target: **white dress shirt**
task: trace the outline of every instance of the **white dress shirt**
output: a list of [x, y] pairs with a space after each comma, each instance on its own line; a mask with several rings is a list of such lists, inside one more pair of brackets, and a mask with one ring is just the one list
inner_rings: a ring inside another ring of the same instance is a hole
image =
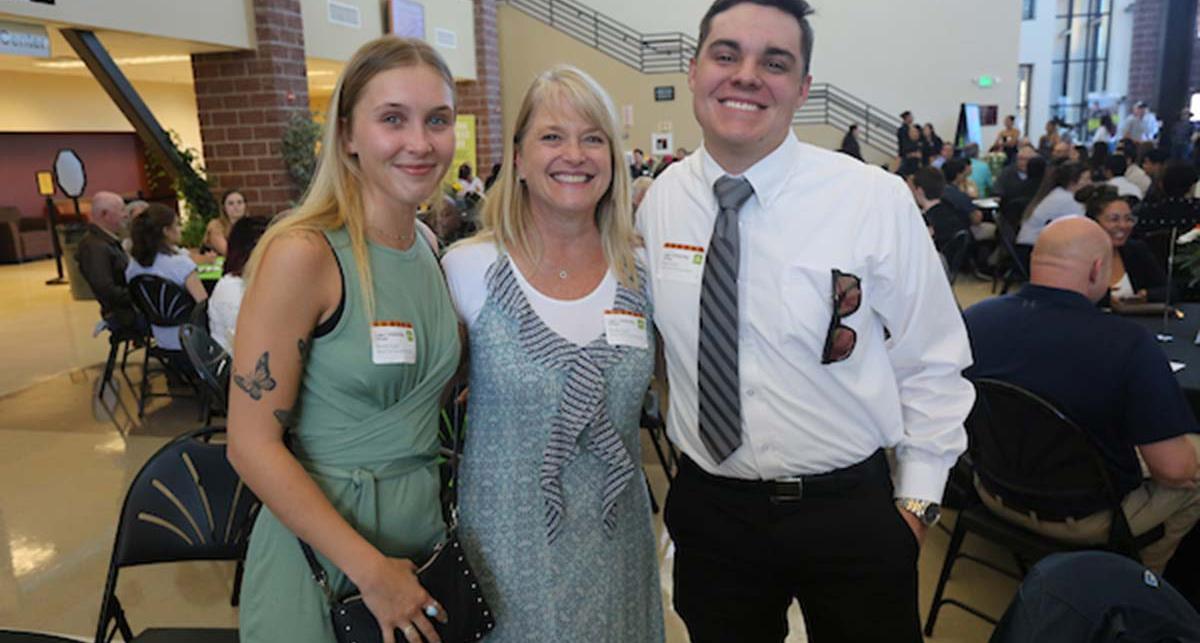
[[1144, 198], [1144, 193], [1136, 184], [1124, 176], [1116, 176], [1106, 181], [1107, 184], [1117, 188], [1119, 196], [1123, 197], [1130, 196], [1140, 199]]
[[1084, 205], [1075, 200], [1074, 193], [1062, 187], [1054, 187], [1038, 204], [1028, 218], [1022, 223], [1016, 239], [1017, 244], [1033, 246], [1044, 228], [1058, 218], [1075, 215], [1082, 215], [1086, 212]]
[[228, 274], [221, 277], [210, 296], [208, 306], [209, 328], [211, 337], [228, 353], [232, 355], [238, 315], [245, 290], [245, 283], [241, 276]]
[[1130, 163], [1127, 168], [1124, 176], [1140, 189], [1144, 195], [1148, 191], [1152, 184], [1152, 180], [1144, 170], [1130, 159]]
[[[708, 246], [718, 208], [711, 186], [725, 173], [704, 149], [671, 166], [651, 187], [638, 211], [638, 227], [645, 241], [657, 326], [663, 338], [670, 386], [669, 435], [685, 454], [710, 473], [745, 479], [767, 479], [828, 472], [860, 462], [882, 447], [896, 447], [895, 496], [940, 501], [949, 469], [967, 445], [962, 423], [974, 401], [974, 389], [960, 374], [971, 362], [967, 335], [941, 264], [909, 190], [900, 179], [852, 158], [799, 142], [790, 134], [782, 145], [743, 174], [756, 191], [739, 212], [739, 367], [744, 443], [725, 462], [715, 464], [700, 440], [698, 429], [697, 358], [700, 280], [678, 266], [663, 269], [672, 248]], [[857, 332], [857, 345], [846, 361], [821, 365], [824, 341], [832, 314], [832, 272], [834, 268], [862, 278], [861, 308], [841, 321]]]

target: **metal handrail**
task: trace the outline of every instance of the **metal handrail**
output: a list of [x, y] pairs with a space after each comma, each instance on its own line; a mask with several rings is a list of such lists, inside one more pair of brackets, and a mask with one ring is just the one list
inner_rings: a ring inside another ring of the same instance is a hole
[[[686, 72], [697, 48], [697, 40], [681, 32], [643, 33], [573, 0], [504, 0], [512, 7], [640, 72], [649, 74]], [[793, 124], [824, 124], [847, 129], [852, 123], [860, 126], [860, 142], [888, 155], [896, 155], [898, 151], [895, 134], [900, 125], [899, 118], [829, 83], [813, 83], [807, 103], [793, 116]]]

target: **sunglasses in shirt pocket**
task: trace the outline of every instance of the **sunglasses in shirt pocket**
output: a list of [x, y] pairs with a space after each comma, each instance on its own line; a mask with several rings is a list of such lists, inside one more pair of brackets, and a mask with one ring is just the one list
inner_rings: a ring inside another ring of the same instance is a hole
[[[834, 268], [844, 275], [861, 275], [864, 271], [858, 266], [850, 264], [837, 266], [826, 264], [819, 265], [803, 262], [794, 262], [787, 266], [780, 278], [780, 294], [788, 325], [782, 329], [782, 339], [785, 344], [802, 349], [806, 358], [820, 362], [826, 347], [826, 341], [834, 314], [833, 275]], [[854, 311], [840, 319], [840, 325], [858, 329], [856, 307]]]

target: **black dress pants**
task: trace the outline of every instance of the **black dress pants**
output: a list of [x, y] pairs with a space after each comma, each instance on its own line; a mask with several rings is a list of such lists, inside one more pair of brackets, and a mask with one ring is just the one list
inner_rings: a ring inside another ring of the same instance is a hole
[[741, 487], [707, 475], [689, 461], [682, 466], [671, 487], [665, 507], [665, 523], [676, 546], [674, 573], [674, 607], [686, 624], [692, 643], [779, 643], [787, 637], [786, 612], [793, 598], [799, 601], [812, 643], [921, 642], [916, 565], [919, 549], [916, 538], [894, 504], [886, 460], [878, 453], [857, 483], [831, 493], [804, 493], [801, 498], [780, 501], [761, 489]]

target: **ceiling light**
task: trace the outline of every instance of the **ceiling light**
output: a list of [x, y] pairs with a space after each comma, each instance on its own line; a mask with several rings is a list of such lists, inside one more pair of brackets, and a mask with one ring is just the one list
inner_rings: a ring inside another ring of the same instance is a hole
[[[155, 55], [151, 56], [140, 56], [115, 58], [114, 61], [119, 65], [140, 65], [170, 63], [188, 62], [192, 59], [189, 55]], [[33, 62], [34, 66], [53, 69], [81, 69], [86, 67], [83, 61], [75, 59], [59, 60]]]

